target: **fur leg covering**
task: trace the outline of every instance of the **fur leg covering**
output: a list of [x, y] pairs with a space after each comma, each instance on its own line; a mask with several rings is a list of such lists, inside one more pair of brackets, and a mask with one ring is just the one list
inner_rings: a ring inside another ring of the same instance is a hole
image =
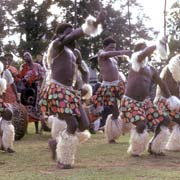
[[175, 125], [173, 128], [173, 129], [170, 136], [167, 144], [166, 145], [166, 149], [172, 151], [180, 151], [180, 127], [179, 125]]
[[110, 115], [108, 115], [105, 126], [105, 134], [106, 138], [108, 141], [109, 143], [112, 140], [118, 139], [122, 133], [122, 127], [123, 123], [121, 118], [119, 116], [118, 119], [114, 120], [110, 117], [112, 117], [111, 113]]
[[75, 133], [79, 140], [79, 143], [82, 143], [88, 140], [89, 138], [90, 140], [91, 135], [89, 131], [87, 130], [86, 130], [82, 132], [79, 131], [78, 133], [78, 131]]
[[155, 138], [153, 136], [152, 139], [150, 141], [151, 146], [150, 151], [151, 149], [151, 153], [159, 155], [157, 154], [164, 154], [166, 145], [168, 138], [170, 135], [169, 129], [167, 127], [163, 126], [160, 127], [161, 131], [160, 132]]
[[123, 122], [122, 130], [122, 134], [125, 135], [125, 134], [130, 132], [133, 127], [136, 127], [131, 123], [127, 123]]
[[67, 125], [65, 121], [63, 120], [61, 120], [54, 116], [50, 116], [48, 119], [48, 121], [52, 121], [51, 124], [52, 125], [51, 128], [51, 135], [53, 139], [56, 139], [59, 135], [60, 133], [66, 129]]
[[136, 128], [133, 128], [132, 130], [131, 128], [130, 144], [130, 145], [127, 152], [132, 155], [134, 156], [138, 156], [142, 155], [142, 154], [145, 150], [147, 146], [149, 138], [148, 140], [148, 136], [149, 137], [147, 130], [143, 130], [145, 131], [142, 133], [138, 133], [136, 130]]
[[2, 122], [3, 135], [2, 136], [2, 143], [4, 150], [6, 150], [7, 152], [8, 148], [13, 149], [13, 144], [15, 136], [15, 131], [14, 126], [11, 124], [12, 123], [4, 120]]
[[70, 166], [74, 164], [76, 150], [79, 143], [79, 140], [77, 136], [75, 135], [69, 134], [66, 130], [64, 131], [63, 131], [61, 135], [58, 138], [58, 142], [56, 152], [57, 156], [57, 160], [59, 164], [60, 163], [64, 165], [70, 165]]

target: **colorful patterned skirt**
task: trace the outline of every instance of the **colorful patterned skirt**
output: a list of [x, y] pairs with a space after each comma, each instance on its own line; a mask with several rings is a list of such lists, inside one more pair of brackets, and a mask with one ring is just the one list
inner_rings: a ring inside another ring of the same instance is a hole
[[101, 85], [97, 90], [94, 96], [93, 97], [93, 104], [96, 106], [113, 106], [115, 101], [117, 100], [115, 99], [119, 99], [120, 100], [124, 93], [125, 89], [125, 85], [123, 81], [120, 82], [116, 85], [118, 86], [113, 85], [111, 86], [105, 85]]
[[149, 99], [151, 98], [146, 99], [143, 101], [138, 101], [124, 95], [121, 100], [121, 106], [120, 110], [121, 112], [121, 116], [126, 123], [131, 122], [131, 123], [139, 121], [147, 121], [147, 124], [149, 128], [151, 128], [158, 125], [159, 123], [165, 119], [166, 114], [159, 110], [157, 106]]
[[161, 97], [158, 98], [157, 105], [159, 109], [165, 113], [166, 113], [173, 119], [180, 119], [180, 111], [170, 110], [170, 109], [167, 102], [167, 98], [165, 98], [161, 96]]
[[51, 82], [48, 86], [43, 89], [41, 93], [41, 98], [39, 103], [41, 108], [41, 111], [46, 114], [48, 115], [65, 114], [69, 114], [71, 115], [80, 117], [80, 115], [79, 106], [81, 101], [80, 97], [80, 93], [64, 86], [53, 82]]

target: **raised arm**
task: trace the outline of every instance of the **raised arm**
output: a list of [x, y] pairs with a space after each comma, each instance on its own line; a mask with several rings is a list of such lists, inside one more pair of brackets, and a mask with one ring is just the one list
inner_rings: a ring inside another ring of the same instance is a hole
[[153, 79], [156, 84], [158, 84], [160, 88], [163, 92], [166, 98], [169, 98], [171, 95], [170, 91], [165, 81], [162, 80], [159, 76], [157, 72], [153, 69]]
[[150, 46], [147, 47], [143, 50], [139, 52], [137, 61], [140, 63], [144, 60], [145, 60], [145, 58], [151, 55], [156, 48], [156, 46], [154, 45]]
[[106, 58], [104, 59], [117, 56], [124, 55], [130, 56], [131, 55], [131, 51], [129, 50], [122, 50], [118, 51], [102, 51], [99, 53], [99, 57], [102, 58]]
[[67, 44], [72, 41], [75, 40], [79, 39], [81, 36], [88, 35], [94, 37], [98, 35], [102, 32], [102, 28], [101, 24], [104, 20], [106, 15], [106, 13], [103, 9], [95, 19], [93, 16], [89, 16], [87, 17], [85, 22], [81, 27], [74, 30], [69, 34], [68, 35], [64, 37], [63, 42], [65, 44]]

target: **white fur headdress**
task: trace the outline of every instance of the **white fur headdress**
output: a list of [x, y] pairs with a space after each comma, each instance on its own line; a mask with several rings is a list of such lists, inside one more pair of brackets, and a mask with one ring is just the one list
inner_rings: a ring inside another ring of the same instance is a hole
[[180, 81], [180, 54], [177, 54], [177, 55], [171, 58], [169, 62], [168, 67], [173, 77], [176, 82]]
[[86, 19], [85, 23], [82, 25], [82, 29], [84, 33], [90, 36], [94, 37], [100, 34], [101, 34], [102, 30], [102, 25], [100, 24], [98, 24], [96, 28], [94, 25], [94, 22], [96, 22], [96, 18], [91, 15], [89, 15]]
[[7, 87], [7, 83], [5, 79], [4, 78], [0, 78], [0, 93], [1, 95], [5, 92]]

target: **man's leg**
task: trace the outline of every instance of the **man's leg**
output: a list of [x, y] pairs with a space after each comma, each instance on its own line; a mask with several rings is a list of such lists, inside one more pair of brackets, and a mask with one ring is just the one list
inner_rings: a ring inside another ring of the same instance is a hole
[[[180, 140], [179, 142], [180, 136], [180, 118], [173, 118], [173, 120], [171, 124], [173, 124], [171, 133], [169, 137], [168, 142], [166, 145], [166, 149], [172, 151], [180, 151]], [[180, 115], [178, 114], [175, 116], [179, 117]]]
[[133, 156], [138, 156], [142, 155], [142, 154], [145, 150], [147, 146], [148, 142], [148, 133], [146, 127], [146, 122], [141, 120], [134, 123], [134, 124], [136, 127], [132, 129], [131, 128], [130, 144], [130, 145], [128, 149], [128, 153], [132, 155]]
[[35, 133], [38, 134], [39, 134], [39, 121], [35, 121], [34, 123], [35, 127]]
[[78, 126], [78, 123], [76, 117], [69, 115], [65, 115], [67, 116], [61, 117], [62, 118], [66, 121], [67, 125], [67, 129], [64, 130], [59, 136], [57, 142], [56, 154], [57, 154], [58, 167], [61, 169], [67, 169], [72, 168], [73, 163], [74, 164], [76, 150], [77, 148], [78, 143], [79, 145], [79, 140], [75, 133], [76, 130]]
[[112, 113], [112, 115], [109, 115], [107, 118], [105, 126], [105, 135], [108, 141], [108, 143], [114, 144], [117, 142], [114, 140], [119, 138], [119, 137], [122, 133], [122, 120], [119, 116], [119, 112], [117, 102], [116, 100], [113, 106], [110, 106], [110, 110]]
[[165, 148], [169, 135], [170, 137], [170, 133], [168, 127], [168, 126], [170, 122], [170, 121], [169, 117], [164, 117], [165, 119], [161, 122], [159, 124], [156, 128], [155, 131], [155, 133], [151, 140], [150, 139], [148, 150], [150, 154], [159, 155], [165, 155]]

